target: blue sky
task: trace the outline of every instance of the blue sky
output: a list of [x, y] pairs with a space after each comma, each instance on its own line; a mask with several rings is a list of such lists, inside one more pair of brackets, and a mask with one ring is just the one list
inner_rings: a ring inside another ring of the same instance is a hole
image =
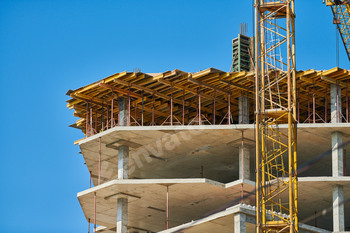
[[[251, 1], [224, 0], [220, 1], [178, 0], [139, 1], [131, 0], [126, 1], [98, 0], [81, 1], [73, 0], [21, 0], [0, 0], [0, 99], [2, 127], [0, 153], [1, 157], [0, 168], [0, 220], [1, 232], [52, 232], [87, 232], [87, 224], [76, 196], [77, 192], [87, 189], [89, 184], [89, 175], [78, 147], [73, 145], [73, 141], [83, 137], [82, 133], [67, 126], [76, 120], [73, 116], [73, 112], [66, 109], [66, 90], [77, 88], [117, 72], [130, 71], [137, 67], [144, 72], [162, 72], [175, 69], [193, 72], [212, 67], [228, 71], [231, 64], [231, 40], [239, 33], [239, 23], [244, 22], [249, 23], [249, 35], [252, 31], [252, 8]], [[296, 1], [296, 18], [297, 69], [329, 69], [336, 66], [335, 51], [335, 27], [332, 23], [331, 10], [322, 4], [322, 0]], [[342, 44], [340, 44], [340, 67], [348, 68], [349, 64]]]

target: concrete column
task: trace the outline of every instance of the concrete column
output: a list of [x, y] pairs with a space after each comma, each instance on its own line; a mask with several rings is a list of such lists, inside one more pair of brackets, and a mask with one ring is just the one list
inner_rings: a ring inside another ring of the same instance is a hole
[[[242, 145], [239, 146], [239, 179], [250, 179], [250, 153], [249, 148], [244, 145], [244, 141], [242, 141]], [[243, 95], [238, 98], [239, 112], [239, 124], [249, 124], [249, 100], [248, 96], [243, 96]], [[242, 135], [242, 140], [244, 140], [243, 136], [243, 132]]]
[[341, 115], [342, 111], [341, 106], [341, 88], [338, 86], [340, 85], [332, 84], [330, 86], [331, 105], [331, 123], [338, 123], [342, 122], [342, 118]]
[[339, 147], [342, 143], [342, 133], [340, 132], [333, 132], [331, 136], [332, 136], [332, 176], [335, 177], [342, 176], [344, 175], [343, 172], [344, 171], [343, 166], [343, 148], [339, 148]]
[[240, 146], [239, 147], [239, 179], [250, 179], [250, 152], [248, 147], [243, 145], [242, 147], [242, 145]]
[[128, 108], [128, 99], [124, 97], [119, 97], [118, 100], [118, 105], [119, 109], [118, 120], [119, 126], [127, 126]]
[[[340, 203], [342, 203], [344, 199], [343, 194], [343, 186], [339, 185], [335, 185], [333, 188], [333, 231], [336, 232], [345, 231], [345, 224], [344, 205]], [[343, 163], [343, 148], [338, 148], [342, 143], [342, 132], [333, 132], [332, 135], [332, 176], [335, 177], [344, 176]]]
[[127, 228], [128, 216], [127, 212], [128, 208], [128, 200], [125, 198], [118, 198], [117, 203], [117, 221], [116, 232], [119, 233], [127, 233]]
[[343, 186], [339, 185], [335, 185], [333, 188], [333, 232], [341, 232], [345, 231], [345, 224], [344, 207], [343, 200], [344, 202], [343, 190]]
[[246, 215], [242, 213], [238, 213], [234, 215], [234, 233], [245, 233], [246, 231]]
[[118, 179], [128, 179], [128, 171], [129, 153], [129, 147], [123, 145], [118, 148]]
[[249, 100], [248, 96], [241, 96], [238, 98], [239, 110], [239, 124], [249, 124]]

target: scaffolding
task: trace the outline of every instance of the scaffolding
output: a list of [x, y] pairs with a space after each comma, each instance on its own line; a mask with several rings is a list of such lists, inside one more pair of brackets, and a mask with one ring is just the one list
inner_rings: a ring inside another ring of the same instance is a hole
[[[255, 0], [255, 33], [256, 37], [255, 46], [255, 72], [256, 96], [255, 100], [256, 128], [256, 175], [257, 193], [256, 198], [257, 212], [257, 225], [256, 232], [298, 232], [297, 181], [297, 142], [296, 133], [297, 115], [295, 53], [295, 21], [294, 0], [273, 1], [263, 0]], [[288, 124], [287, 132], [279, 128], [279, 124]]]

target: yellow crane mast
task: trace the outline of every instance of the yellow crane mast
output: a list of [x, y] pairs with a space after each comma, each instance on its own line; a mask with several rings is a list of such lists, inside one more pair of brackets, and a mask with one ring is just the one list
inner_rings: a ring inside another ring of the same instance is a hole
[[326, 0], [326, 5], [331, 7], [334, 18], [333, 22], [337, 25], [338, 30], [340, 34], [349, 60], [350, 60], [350, 26], [350, 7], [349, 0]]
[[[255, 0], [255, 59], [256, 107], [255, 111], [256, 119], [256, 182], [257, 186], [256, 201], [256, 213], [257, 217], [256, 232], [298, 232], [297, 158], [296, 97], [296, 72], [295, 49], [295, 7], [294, 0]], [[289, 126], [281, 128], [280, 123]]]

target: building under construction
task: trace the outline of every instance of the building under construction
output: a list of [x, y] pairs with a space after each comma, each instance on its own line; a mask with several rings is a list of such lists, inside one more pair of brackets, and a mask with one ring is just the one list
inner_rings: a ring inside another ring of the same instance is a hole
[[[81, 130], [86, 136], [77, 142], [91, 178], [89, 189], [78, 193], [78, 198], [87, 221], [87, 227], [95, 232], [141, 233], [146, 232], [199, 232], [341, 232], [350, 231], [350, 173], [349, 165], [350, 115], [349, 109], [350, 85], [350, 71], [336, 67], [328, 70], [299, 70], [295, 69], [294, 1], [263, 1], [256, 5], [255, 39], [242, 35], [233, 40], [233, 61], [229, 72], [211, 68], [194, 73], [176, 70], [161, 73], [123, 72], [114, 74], [89, 85], [66, 92], [72, 98], [67, 101], [67, 107], [74, 110], [74, 116], [80, 118], [71, 126]], [[288, 22], [285, 31], [276, 21]], [[286, 54], [276, 52], [283, 49], [284, 42], [287, 49]]]

